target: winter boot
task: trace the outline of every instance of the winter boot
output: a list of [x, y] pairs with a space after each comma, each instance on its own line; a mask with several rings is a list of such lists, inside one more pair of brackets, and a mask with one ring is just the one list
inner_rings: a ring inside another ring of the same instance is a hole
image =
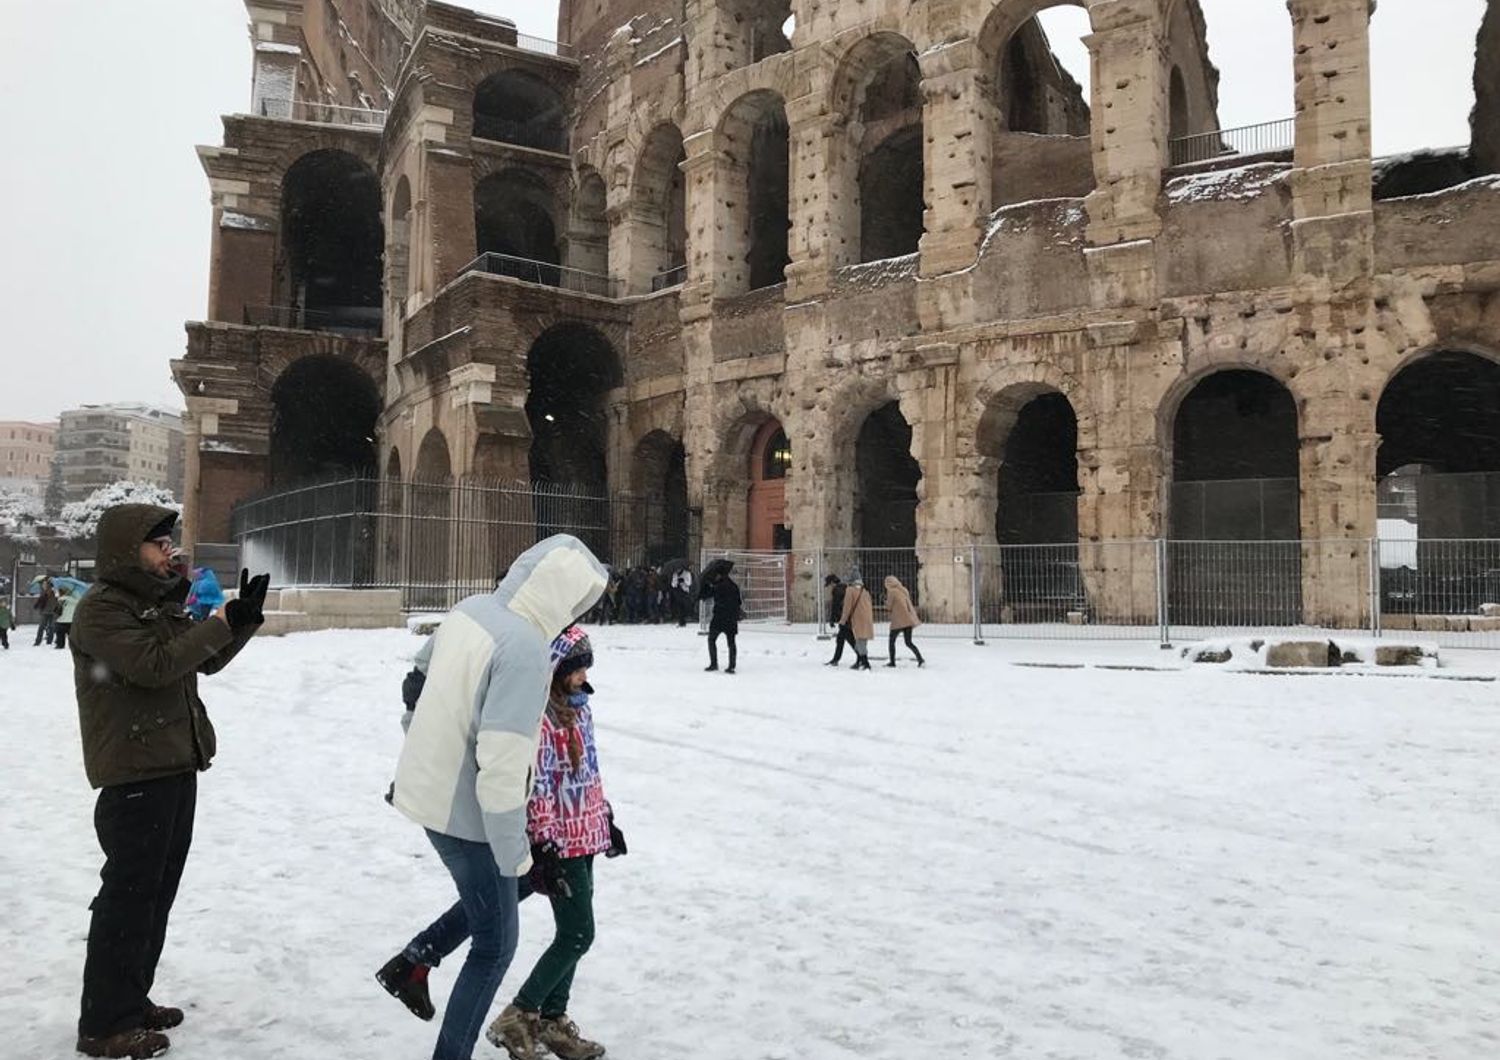
[[556, 1017], [542, 1018], [540, 1022], [540, 1041], [560, 1060], [595, 1060], [605, 1055], [605, 1047], [595, 1042], [582, 1038], [575, 1023], [564, 1014]]
[[398, 954], [377, 971], [375, 978], [389, 994], [404, 1004], [412, 1014], [425, 1021], [433, 1020], [435, 1009], [429, 995], [428, 980], [429, 966], [415, 963], [402, 954]]
[[512, 1003], [506, 1007], [486, 1031], [486, 1039], [498, 1048], [504, 1049], [513, 1060], [540, 1060], [542, 1054], [538, 1046], [540, 1031], [540, 1013], [523, 1011]]
[[150, 1031], [165, 1031], [181, 1025], [184, 1020], [184, 1012], [179, 1008], [155, 1005], [148, 1002], [148, 1008], [142, 1019], [142, 1027]]
[[105, 1037], [91, 1037], [79, 1035], [76, 1045], [77, 1052], [89, 1057], [112, 1058], [116, 1060], [144, 1060], [162, 1055], [170, 1049], [170, 1041], [164, 1034], [143, 1028], [136, 1028]]

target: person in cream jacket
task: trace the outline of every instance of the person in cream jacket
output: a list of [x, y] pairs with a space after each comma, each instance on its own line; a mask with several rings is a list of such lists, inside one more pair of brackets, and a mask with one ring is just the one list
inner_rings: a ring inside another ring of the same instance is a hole
[[419, 653], [415, 664], [426, 676], [411, 715], [396, 774], [391, 804], [422, 827], [457, 886], [458, 903], [412, 942], [407, 951], [439, 942], [426, 936], [461, 929], [471, 936], [470, 950], [449, 997], [433, 1058], [437, 1060], [469, 1060], [491, 1003], [514, 952], [517, 933], [517, 878], [530, 871], [532, 859], [526, 826], [540, 727], [552, 674], [552, 645], [556, 637], [595, 604], [608, 582], [605, 568], [581, 541], [568, 535], [555, 535], [518, 556], [496, 591], [462, 600]]

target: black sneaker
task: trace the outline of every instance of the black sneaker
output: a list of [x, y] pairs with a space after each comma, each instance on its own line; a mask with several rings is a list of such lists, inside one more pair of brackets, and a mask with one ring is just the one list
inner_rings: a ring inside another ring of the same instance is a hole
[[162, 1055], [170, 1049], [170, 1040], [163, 1034], [143, 1028], [137, 1028], [102, 1037], [79, 1036], [76, 1043], [76, 1051], [88, 1057], [110, 1058], [114, 1060], [145, 1060]]
[[385, 964], [376, 974], [376, 979], [385, 990], [402, 1003], [412, 1014], [425, 1021], [432, 1020], [436, 1012], [429, 995], [428, 982], [429, 966], [414, 963], [402, 954], [398, 954]]

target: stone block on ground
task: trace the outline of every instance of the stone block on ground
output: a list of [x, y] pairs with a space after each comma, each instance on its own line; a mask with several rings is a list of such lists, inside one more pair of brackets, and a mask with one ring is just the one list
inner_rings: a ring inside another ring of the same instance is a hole
[[1327, 640], [1314, 641], [1288, 641], [1271, 643], [1267, 649], [1266, 660], [1268, 666], [1279, 668], [1326, 668], [1340, 665], [1341, 655], [1339, 649]]
[[1398, 614], [1394, 615], [1383, 615], [1381, 619], [1381, 625], [1383, 629], [1393, 631], [1414, 631], [1416, 627], [1415, 616], [1408, 614]]
[[1448, 628], [1446, 616], [1436, 615], [1416, 615], [1415, 620], [1415, 630], [1425, 632], [1446, 632]]
[[1424, 652], [1422, 648], [1412, 645], [1383, 645], [1376, 646], [1375, 653], [1375, 662], [1377, 666], [1419, 666], [1423, 664]]
[[1500, 616], [1495, 617], [1472, 617], [1469, 621], [1469, 628], [1471, 632], [1500, 632]]

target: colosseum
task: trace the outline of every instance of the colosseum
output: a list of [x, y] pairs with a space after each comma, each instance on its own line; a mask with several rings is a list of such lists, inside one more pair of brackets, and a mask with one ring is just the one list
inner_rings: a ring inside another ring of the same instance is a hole
[[[1371, 0], [1290, 0], [1294, 111], [1255, 129], [1224, 129], [1199, 0], [1087, 0], [1088, 92], [1061, 65], [1037, 16], [1050, 0], [562, 0], [556, 42], [524, 37], [510, 22], [431, 0], [247, 0], [255, 65], [249, 110], [225, 117], [223, 144], [199, 148], [214, 203], [208, 320], [187, 324], [187, 351], [172, 367], [189, 409], [188, 539], [206, 546], [233, 542], [236, 504], [344, 473], [395, 486], [395, 502], [452, 517], [460, 483], [538, 485], [614, 499], [606, 550], [639, 540], [648, 559], [712, 548], [861, 555], [867, 569], [904, 555], [929, 618], [966, 622], [975, 597], [1023, 574], [973, 557], [1009, 547], [1049, 549], [1034, 607], [1054, 597], [1083, 622], [1154, 622], [1163, 591], [1161, 549], [1171, 543], [1288, 546], [1296, 621], [1358, 628], [1378, 609], [1370, 549], [1387, 506], [1410, 513], [1417, 542], [1500, 538], [1500, 3], [1490, 0], [1475, 54], [1472, 144], [1386, 160], [1371, 157]], [[504, 543], [445, 545], [414, 560], [382, 530], [381, 554], [458, 578], [504, 565]], [[1243, 588], [1228, 552], [1196, 566], [1211, 596]], [[793, 600], [813, 601], [823, 560], [792, 566]], [[1012, 591], [1003, 615], [1019, 615], [1029, 600]]]

